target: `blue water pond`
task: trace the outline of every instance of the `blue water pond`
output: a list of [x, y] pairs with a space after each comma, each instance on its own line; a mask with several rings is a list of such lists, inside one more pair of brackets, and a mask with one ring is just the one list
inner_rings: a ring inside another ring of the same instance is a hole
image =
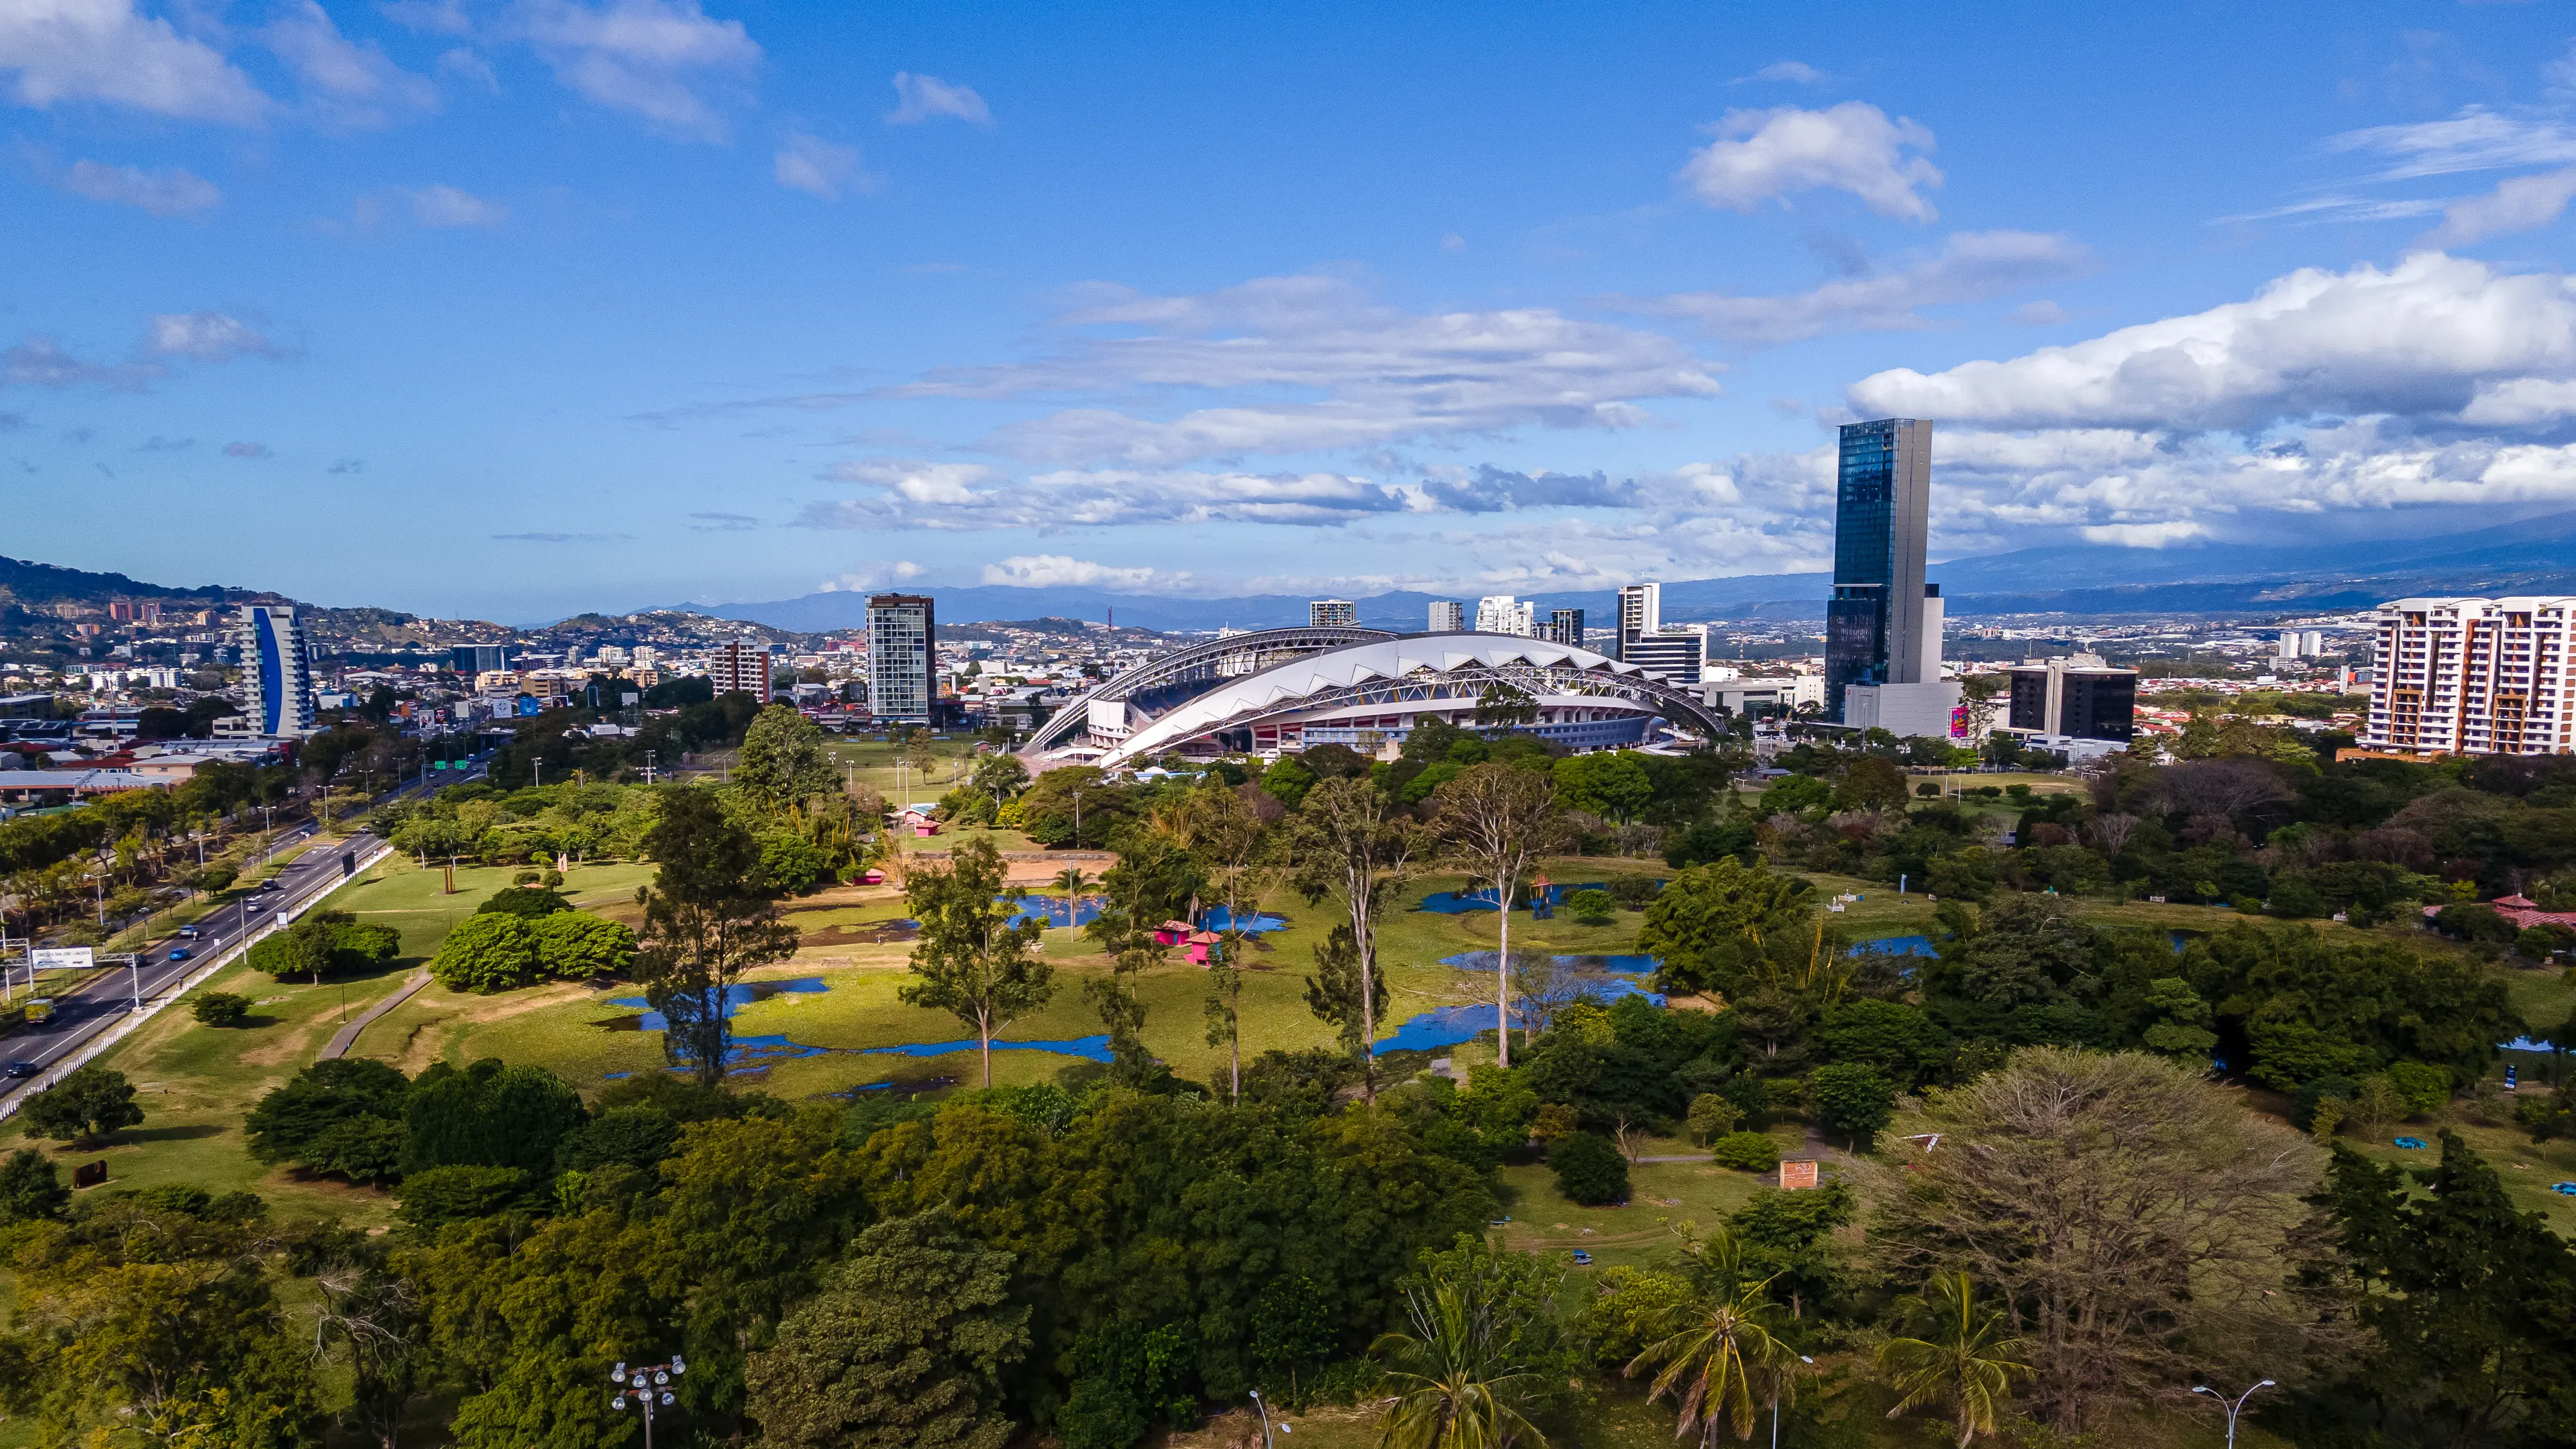
[[[1602, 972], [1630, 975], [1649, 975], [1661, 966], [1659, 959], [1651, 955], [1629, 954], [1612, 955], [1594, 954], [1551, 955], [1547, 959], [1554, 965], [1585, 973]], [[1441, 959], [1441, 964], [1464, 970], [1493, 971], [1496, 967], [1500, 954], [1494, 951], [1472, 951]], [[1515, 958], [1516, 965], [1523, 958]]]
[[[1241, 928], [1247, 934], [1261, 934], [1285, 929], [1289, 923], [1284, 915], [1267, 912], [1257, 912], [1245, 920]], [[1233, 929], [1232, 916], [1226, 907], [1218, 905], [1206, 908], [1202, 913], [1199, 922], [1202, 929], [1220, 933]]]
[[[1100, 914], [1106, 903], [1106, 897], [1086, 896], [1071, 899], [1049, 896], [1031, 895], [1020, 901], [1012, 919], [1015, 923], [1020, 920], [1034, 919], [1051, 928], [1079, 927], [1086, 925]], [[1007, 898], [997, 897], [998, 902]]]
[[1926, 936], [1920, 934], [1877, 939], [1858, 943], [1849, 950], [1849, 955], [1877, 954], [1915, 956], [1937, 956], [1938, 952], [1933, 942]]
[[[1436, 892], [1427, 895], [1416, 909], [1443, 914], [1462, 914], [1470, 912], [1495, 910], [1499, 894], [1493, 887], [1471, 892]], [[1543, 897], [1550, 906], [1562, 903], [1565, 896], [1576, 891], [1607, 889], [1604, 882], [1554, 884], [1527, 892], [1532, 899]]]

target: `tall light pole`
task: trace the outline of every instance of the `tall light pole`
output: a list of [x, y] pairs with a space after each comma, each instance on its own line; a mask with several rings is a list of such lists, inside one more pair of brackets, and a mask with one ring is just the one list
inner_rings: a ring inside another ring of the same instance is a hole
[[1082, 794], [1081, 790], [1077, 789], [1072, 792], [1074, 805], [1074, 834], [1071, 844], [1076, 849], [1080, 849], [1080, 805]]
[[1264, 1449], [1275, 1449], [1274, 1428], [1277, 1434], [1287, 1434], [1291, 1432], [1291, 1426], [1283, 1422], [1274, 1426], [1267, 1415], [1267, 1406], [1258, 1391], [1254, 1390], [1249, 1394], [1259, 1414], [1262, 1428]]
[[613, 1411], [625, 1411], [630, 1394], [639, 1402], [643, 1414], [645, 1449], [651, 1449], [652, 1433], [657, 1407], [672, 1407], [676, 1396], [667, 1388], [672, 1379], [684, 1373], [685, 1365], [681, 1355], [676, 1353], [664, 1364], [631, 1366], [621, 1360], [613, 1369], [612, 1382], [618, 1390], [610, 1405]]
[[[1771, 1437], [1772, 1449], [1777, 1449], [1779, 1438], [1779, 1416], [1780, 1398], [1777, 1379], [1775, 1380], [1772, 1397], [1772, 1432]], [[1812, 1357], [1800, 1355], [1799, 1360], [1802, 1364], [1811, 1366], [1814, 1362]]]
[[2193, 1393], [2208, 1395], [2220, 1401], [2227, 1411], [2227, 1449], [2233, 1449], [2238, 1417], [2245, 1403], [2253, 1393], [2263, 1387], [2276, 1386], [2274, 1381], [2267, 1378], [2250, 1387], [2233, 1401], [2228, 1400], [2224, 1394], [2207, 1386], [2194, 1386]]

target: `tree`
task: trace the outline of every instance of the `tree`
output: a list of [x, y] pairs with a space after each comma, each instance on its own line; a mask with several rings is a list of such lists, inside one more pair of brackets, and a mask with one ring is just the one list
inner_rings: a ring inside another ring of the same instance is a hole
[[644, 839], [645, 852], [659, 864], [653, 886], [644, 892], [645, 924], [635, 961], [649, 1004], [667, 1020], [664, 1049], [672, 1063], [690, 1067], [704, 1085], [721, 1083], [730, 1051], [732, 988], [751, 967], [786, 959], [796, 951], [798, 935], [752, 885], [759, 863], [759, 844], [749, 831], [728, 818], [714, 790], [688, 786], [663, 793], [659, 819]]
[[1695, 1246], [1700, 1290], [1695, 1299], [1657, 1326], [1663, 1335], [1647, 1345], [1624, 1369], [1630, 1378], [1651, 1367], [1660, 1369], [1650, 1384], [1649, 1399], [1674, 1398], [1679, 1417], [1676, 1435], [1687, 1436], [1697, 1427], [1703, 1445], [1716, 1446], [1723, 1425], [1740, 1440], [1750, 1437], [1760, 1390], [1777, 1395], [1787, 1382], [1786, 1366], [1797, 1356], [1771, 1329], [1778, 1312], [1768, 1298], [1769, 1279], [1750, 1280], [1740, 1272], [1740, 1246], [1730, 1231], [1722, 1228]]
[[2442, 1427], [2452, 1445], [2564, 1443], [2576, 1435], [2576, 1254], [2535, 1214], [2517, 1212], [2492, 1167], [2446, 1129], [2437, 1166], [2412, 1172], [2375, 1166], [2346, 1147], [2335, 1150], [2327, 1195], [2357, 1288], [2357, 1306], [2377, 1345], [2356, 1378], [2366, 1392], [2403, 1410], [2415, 1406]]
[[1473, 719], [1475, 729], [1482, 733], [1506, 732], [1533, 724], [1540, 714], [1537, 702], [1530, 694], [1507, 681], [1498, 679], [1488, 685], [1480, 695]]
[[2212, 1010], [2183, 978], [2156, 978], [2150, 982], [2145, 1004], [2160, 1018], [2141, 1033], [2141, 1041], [2149, 1050], [2178, 1061], [2201, 1063], [2210, 1061], [2219, 1039], [2208, 1027]]
[[988, 839], [976, 839], [955, 847], [946, 868], [917, 870], [905, 886], [907, 908], [922, 927], [909, 962], [914, 979], [898, 993], [905, 1003], [948, 1011], [977, 1036], [985, 1086], [991, 1087], [991, 1039], [1020, 1015], [1041, 1008], [1053, 995], [1052, 969], [1035, 950], [1042, 927], [1037, 920], [1017, 917], [1024, 890], [1005, 887], [1006, 875], [1000, 856]]
[[636, 938], [625, 925], [585, 912], [562, 912], [538, 919], [531, 930], [537, 965], [549, 976], [565, 980], [585, 980], [622, 974], [631, 969], [636, 953]]
[[56, 1166], [36, 1149], [23, 1148], [11, 1154], [5, 1163], [0, 1163], [0, 1226], [59, 1217], [70, 1201], [70, 1191], [60, 1182]]
[[1527, 1355], [1516, 1351], [1517, 1326], [1472, 1283], [1443, 1278], [1405, 1292], [1406, 1331], [1384, 1334], [1371, 1349], [1385, 1364], [1378, 1391], [1389, 1397], [1381, 1443], [1387, 1449], [1503, 1449], [1517, 1443], [1543, 1447], [1547, 1441], [1524, 1412], [1545, 1386]]
[[1947, 1404], [1958, 1430], [1957, 1449], [1966, 1449], [1977, 1432], [1995, 1433], [1998, 1409], [2008, 1400], [2014, 1379], [2029, 1377], [2034, 1370], [2010, 1356], [2021, 1351], [2021, 1342], [2007, 1333], [2003, 1314], [1976, 1305], [1972, 1277], [1963, 1271], [1935, 1274], [1926, 1294], [1913, 1303], [1919, 1337], [1895, 1337], [1880, 1347], [1878, 1366], [1902, 1397], [1887, 1415], [1892, 1419], [1925, 1404]]
[[1283, 870], [1262, 817], [1242, 792], [1213, 782], [1192, 791], [1167, 820], [1157, 820], [1161, 829], [1200, 863], [1207, 890], [1226, 913], [1227, 928], [1219, 934], [1218, 950], [1209, 962], [1210, 994], [1205, 1006], [1208, 1044], [1228, 1049], [1229, 1099], [1239, 1102], [1241, 1093], [1240, 997], [1245, 967], [1255, 939], [1249, 929], [1262, 901], [1276, 885]]
[[401, 1160], [407, 1175], [438, 1167], [469, 1166], [515, 1169], [541, 1179], [551, 1175], [560, 1142], [586, 1122], [587, 1110], [569, 1083], [549, 1069], [532, 1065], [507, 1066], [497, 1059], [483, 1059], [461, 1070], [444, 1062], [433, 1064], [413, 1083], [403, 1105], [407, 1134]]
[[1362, 971], [1359, 951], [1349, 926], [1337, 923], [1328, 931], [1325, 940], [1311, 947], [1315, 973], [1304, 979], [1309, 1010], [1319, 1020], [1338, 1028], [1339, 1042], [1354, 1063], [1366, 1063], [1371, 1025], [1386, 1009], [1390, 995], [1383, 977], [1367, 978]]
[[1468, 768], [1433, 795], [1435, 827], [1454, 858], [1467, 865], [1472, 875], [1497, 892], [1498, 946], [1497, 979], [1498, 1064], [1510, 1066], [1511, 989], [1510, 926], [1520, 886], [1538, 857], [1560, 847], [1564, 832], [1551, 776], [1491, 760]]
[[766, 814], [777, 815], [808, 800], [841, 793], [841, 778], [829, 752], [821, 727], [790, 706], [775, 703], [762, 709], [746, 730], [738, 761], [731, 770], [732, 780], [754, 806]]
[[1704, 1146], [1711, 1144], [1718, 1138], [1731, 1133], [1742, 1119], [1741, 1109], [1724, 1097], [1709, 1092], [1692, 1097], [1687, 1111], [1687, 1129], [1692, 1140]]
[[195, 998], [191, 1008], [193, 1017], [202, 1024], [220, 1027], [238, 1026], [247, 1018], [251, 1005], [250, 999], [237, 994], [224, 992], [206, 992]]
[[1877, 1132], [1886, 1126], [1893, 1116], [1896, 1088], [1875, 1067], [1862, 1063], [1835, 1063], [1816, 1068], [1807, 1078], [1807, 1095], [1824, 1125], [1845, 1135], [1854, 1152], [1865, 1151]]
[[20, 1114], [33, 1134], [88, 1147], [101, 1143], [121, 1129], [144, 1121], [143, 1111], [135, 1102], [135, 1089], [121, 1072], [93, 1063], [70, 1072], [45, 1091], [27, 1100]]
[[540, 969], [536, 935], [524, 918], [510, 913], [479, 913], [455, 924], [431, 964], [432, 975], [451, 990], [487, 993], [518, 988], [539, 979]]
[[1363, 1090], [1373, 1101], [1375, 1084], [1374, 1044], [1383, 987], [1376, 959], [1376, 920], [1424, 842], [1421, 834], [1367, 778], [1349, 777], [1318, 782], [1291, 820], [1291, 849], [1297, 864], [1291, 883], [1309, 904], [1338, 899], [1347, 918], [1356, 989], [1343, 999], [1358, 1009], [1357, 1044], [1363, 1070]]
[[513, 886], [497, 891], [478, 907], [478, 913], [501, 913], [516, 916], [533, 922], [553, 914], [569, 912], [575, 909], [568, 898], [559, 890], [536, 886]]
[[381, 1182], [398, 1174], [405, 1133], [404, 1117], [411, 1084], [397, 1068], [363, 1057], [317, 1061], [262, 1097], [245, 1119], [247, 1144], [252, 1157], [267, 1164], [293, 1163], [315, 1173], [340, 1175], [359, 1183]]
[[745, 1371], [746, 1407], [771, 1445], [840, 1449], [1002, 1449], [1018, 1430], [1003, 1410], [1009, 1374], [1029, 1353], [1029, 1307], [1011, 1304], [1012, 1254], [979, 1248], [942, 1215], [924, 1214], [877, 1223], [860, 1236], [814, 1294], [779, 1323], [776, 1345], [751, 1356]]
[[1590, 1207], [1626, 1202], [1630, 1189], [1627, 1159], [1612, 1141], [1595, 1133], [1579, 1132], [1550, 1146], [1547, 1159], [1559, 1191], [1572, 1202]]
[[2016, 1053], [2001, 1067], [1928, 1099], [1904, 1115], [1899, 1132], [1942, 1135], [1938, 1148], [1906, 1159], [1902, 1173], [1865, 1164], [1856, 1170], [1879, 1180], [1882, 1209], [1871, 1242], [1889, 1269], [1911, 1277], [1962, 1269], [1996, 1289], [2014, 1331], [2027, 1341], [2038, 1410], [2060, 1432], [2085, 1432], [2106, 1402], [2135, 1399], [2191, 1371], [2246, 1376], [2285, 1353], [2319, 1317], [2287, 1258], [2306, 1215], [2302, 1202], [2317, 1180], [2318, 1149], [2287, 1127], [2249, 1113], [2200, 1072], [2144, 1053], [2105, 1054], [2041, 1046]]
[[1761, 865], [1748, 866], [1731, 856], [1682, 871], [1648, 904], [1636, 949], [1663, 960], [1662, 976], [1678, 988], [1733, 993], [1770, 953], [1808, 954], [1817, 918], [1813, 887], [1799, 877], [1775, 874]]

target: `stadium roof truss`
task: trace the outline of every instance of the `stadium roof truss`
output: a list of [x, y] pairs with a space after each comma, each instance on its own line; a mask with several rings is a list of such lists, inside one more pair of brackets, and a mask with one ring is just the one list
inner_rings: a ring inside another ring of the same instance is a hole
[[1032, 737], [1024, 752], [1034, 755], [1065, 747], [1090, 729], [1089, 706], [1094, 702], [1128, 703], [1149, 695], [1196, 683], [1210, 689], [1228, 678], [1253, 674], [1299, 657], [1399, 637], [1387, 631], [1350, 626], [1307, 626], [1240, 633], [1190, 644], [1150, 659], [1073, 700]]

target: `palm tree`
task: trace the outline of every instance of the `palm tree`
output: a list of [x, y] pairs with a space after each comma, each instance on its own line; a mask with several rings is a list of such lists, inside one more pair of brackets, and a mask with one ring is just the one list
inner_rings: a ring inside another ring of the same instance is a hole
[[2003, 1314], [1976, 1306], [1970, 1275], [1963, 1271], [1937, 1274], [1916, 1304], [1924, 1337], [1892, 1338], [1879, 1352], [1880, 1368], [1903, 1397], [1889, 1413], [1890, 1418], [1927, 1403], [1948, 1403], [1956, 1417], [1958, 1449], [1965, 1449], [1978, 1432], [1994, 1433], [1997, 1408], [2009, 1397], [2012, 1380], [2032, 1376], [2032, 1368], [2006, 1356], [2020, 1350], [2022, 1341], [2003, 1335]]
[[1407, 1290], [1407, 1316], [1413, 1332], [1384, 1334], [1370, 1350], [1388, 1361], [1379, 1390], [1393, 1396], [1380, 1441], [1382, 1449], [1502, 1449], [1519, 1443], [1545, 1449], [1547, 1440], [1519, 1409], [1537, 1387], [1537, 1375], [1512, 1353], [1512, 1337], [1495, 1322], [1493, 1307], [1461, 1282], [1439, 1281], [1427, 1289]]
[[1068, 867], [1053, 878], [1052, 885], [1065, 893], [1068, 899], [1074, 898], [1095, 882], [1079, 867]]
[[1705, 1446], [1717, 1445], [1722, 1423], [1741, 1441], [1751, 1436], [1757, 1416], [1756, 1392], [1766, 1386], [1775, 1396], [1787, 1382], [1787, 1368], [1798, 1356], [1772, 1333], [1770, 1323], [1777, 1311], [1767, 1296], [1772, 1277], [1747, 1281], [1740, 1272], [1740, 1250], [1732, 1235], [1722, 1229], [1703, 1245], [1694, 1245], [1707, 1288], [1700, 1302], [1673, 1315], [1671, 1334], [1647, 1346], [1624, 1370], [1632, 1377], [1645, 1367], [1661, 1365], [1648, 1393], [1650, 1400], [1674, 1394], [1679, 1417], [1676, 1434], [1686, 1436], [1696, 1427]]

